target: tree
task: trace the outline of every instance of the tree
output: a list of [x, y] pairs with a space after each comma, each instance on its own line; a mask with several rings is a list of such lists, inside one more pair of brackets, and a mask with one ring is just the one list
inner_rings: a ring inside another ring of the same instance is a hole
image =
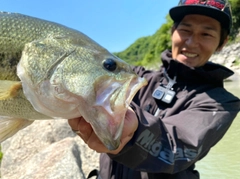
[[231, 5], [232, 9], [233, 23], [232, 31], [231, 32], [230, 37], [231, 35], [231, 40], [234, 40], [236, 36], [239, 32], [240, 22], [240, 0], [230, 0]]

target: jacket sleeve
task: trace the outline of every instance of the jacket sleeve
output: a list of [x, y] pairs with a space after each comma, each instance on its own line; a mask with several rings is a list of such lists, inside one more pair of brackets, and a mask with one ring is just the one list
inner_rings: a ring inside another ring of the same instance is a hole
[[174, 106], [182, 106], [182, 110], [175, 114], [170, 114], [166, 113], [162, 116], [154, 116], [143, 109], [134, 102], [131, 104], [139, 120], [139, 126], [132, 139], [118, 155], [108, 155], [114, 160], [132, 169], [148, 172], [159, 173], [174, 173], [179, 172], [188, 168], [207, 154], [211, 147], [215, 145], [224, 135], [230, 126], [240, 109], [240, 103], [239, 99], [226, 91], [222, 88], [215, 88], [207, 92], [201, 93], [192, 97], [186, 96], [180, 99], [178, 99]]

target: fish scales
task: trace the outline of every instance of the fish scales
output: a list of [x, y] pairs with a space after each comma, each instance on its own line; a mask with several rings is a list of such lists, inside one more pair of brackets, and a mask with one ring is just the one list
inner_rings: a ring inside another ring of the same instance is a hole
[[16, 13], [12, 13], [0, 12], [0, 120], [0, 142], [15, 134], [17, 131], [31, 124], [34, 120], [63, 118], [68, 119], [82, 116], [92, 125], [93, 129], [99, 138], [109, 150], [114, 150], [119, 146], [125, 115], [131, 101], [133, 97], [139, 89], [147, 84], [147, 81], [143, 78], [138, 77], [127, 63], [113, 55], [89, 37], [78, 31], [57, 23], [44, 20]]
[[99, 50], [100, 48], [98, 44], [86, 36], [82, 33], [78, 31], [57, 23], [44, 20], [37, 18], [24, 15], [16, 13], [0, 12], [0, 69], [1, 73], [0, 75], [0, 79], [15, 80], [19, 79], [16, 74], [16, 67], [20, 59], [25, 44], [31, 42], [35, 40], [42, 39], [52, 35], [61, 37], [66, 36], [72, 44], [78, 44], [78, 46], [82, 46], [86, 48], [94, 49]]

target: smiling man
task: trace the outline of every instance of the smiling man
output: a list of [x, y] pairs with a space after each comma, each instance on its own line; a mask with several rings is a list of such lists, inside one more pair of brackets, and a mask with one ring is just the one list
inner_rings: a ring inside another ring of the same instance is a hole
[[210, 17], [205, 16], [201, 15], [186, 15], [178, 25], [174, 28], [172, 36], [172, 57], [182, 63], [190, 67], [199, 67], [204, 65], [215, 51], [220, 51], [227, 41], [227, 38], [225, 39], [224, 44], [220, 44], [221, 24], [216, 20]]
[[101, 143], [89, 124], [82, 118], [70, 119], [69, 123], [72, 128], [85, 142], [89, 147], [101, 153], [99, 179], [182, 179], [200, 179], [200, 174], [195, 169], [195, 163], [205, 157], [211, 148], [224, 136], [240, 109], [240, 100], [236, 97], [224, 89], [223, 81], [234, 73], [225, 67], [220, 65], [208, 62], [209, 59], [214, 52], [221, 50], [226, 43], [231, 29], [232, 19], [230, 5], [227, 0], [181, 0], [177, 6], [170, 9], [170, 15], [174, 22], [172, 29], [172, 49], [163, 52], [161, 58], [163, 64], [158, 71], [153, 71], [147, 70], [142, 67], [134, 67], [133, 70], [140, 76], [145, 77], [148, 81], [148, 85], [140, 90], [134, 98], [127, 113], [126, 114], [121, 143], [118, 149], [110, 151]]

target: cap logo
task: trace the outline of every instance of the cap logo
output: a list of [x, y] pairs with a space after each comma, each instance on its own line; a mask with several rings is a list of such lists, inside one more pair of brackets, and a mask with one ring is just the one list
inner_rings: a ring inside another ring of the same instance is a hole
[[215, 0], [186, 0], [185, 3], [182, 3], [186, 5], [197, 4], [208, 5], [219, 9], [222, 10], [224, 9], [225, 5], [225, 3], [222, 3]]

